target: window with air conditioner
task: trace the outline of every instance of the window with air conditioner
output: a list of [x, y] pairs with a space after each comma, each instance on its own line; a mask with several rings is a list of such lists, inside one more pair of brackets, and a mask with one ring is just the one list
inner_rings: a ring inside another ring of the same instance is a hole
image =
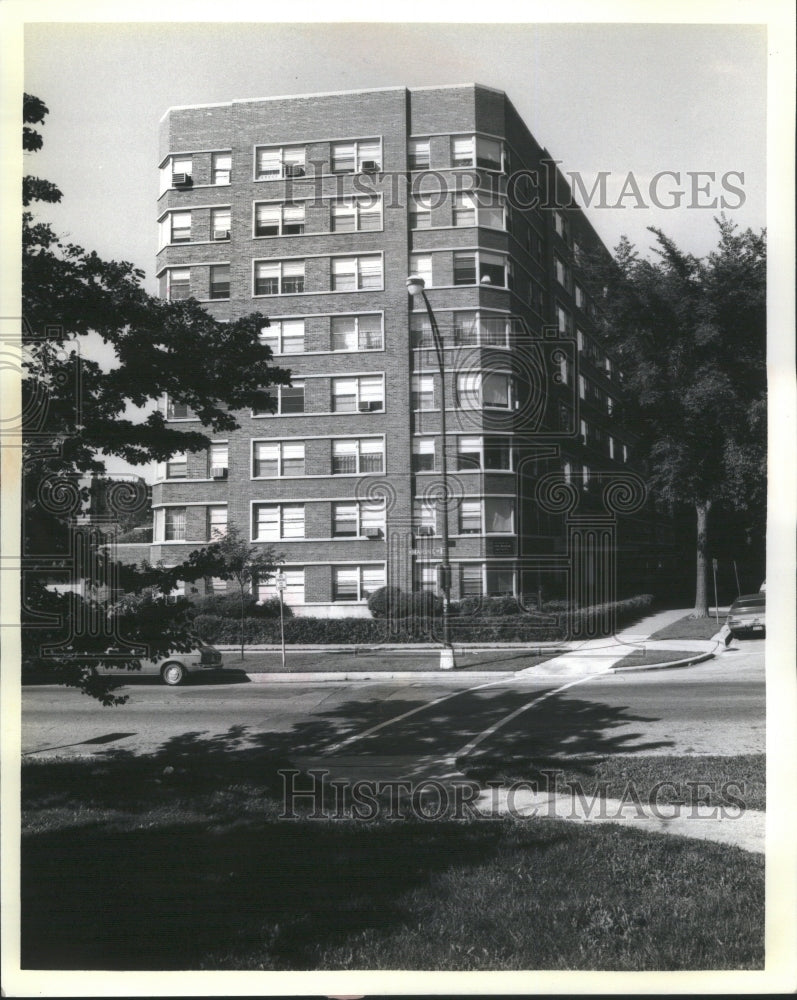
[[279, 146], [257, 147], [255, 155], [255, 175], [257, 180], [268, 180], [305, 177], [306, 171], [306, 147], [298, 146]]
[[231, 210], [228, 208], [220, 208], [211, 210], [211, 236], [213, 241], [225, 241], [230, 239], [231, 231]]
[[226, 479], [228, 475], [228, 446], [227, 442], [211, 443], [208, 456], [210, 475], [211, 479]]
[[413, 531], [416, 536], [434, 536], [436, 533], [437, 517], [437, 504], [432, 500], [428, 500], [418, 499], [413, 502]]
[[384, 406], [384, 380], [383, 375], [348, 378], [336, 378], [332, 380], [332, 412], [368, 412], [382, 410]]
[[380, 171], [382, 167], [381, 142], [377, 139], [368, 139], [333, 143], [331, 149], [331, 168], [333, 173], [374, 173]]
[[193, 161], [192, 156], [173, 156], [171, 162], [171, 183], [173, 187], [189, 187], [192, 183]]

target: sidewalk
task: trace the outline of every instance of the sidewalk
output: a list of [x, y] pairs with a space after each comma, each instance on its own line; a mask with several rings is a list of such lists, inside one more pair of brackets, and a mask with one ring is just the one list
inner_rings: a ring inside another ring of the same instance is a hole
[[[430, 670], [402, 670], [397, 655], [395, 669], [369, 669], [365, 663], [362, 669], [334, 669], [334, 658], [326, 670], [274, 672], [270, 671], [246, 672], [247, 678], [253, 683], [315, 682], [385, 680], [440, 681], [497, 681], [515, 678], [572, 677], [605, 673], [615, 670], [644, 670], [683, 666], [710, 659], [719, 648], [718, 639], [649, 640], [652, 634], [688, 615], [692, 609], [675, 609], [651, 615], [611, 637], [585, 641], [534, 645], [514, 643], [464, 644], [455, 646], [455, 653], [460, 656], [478, 653], [524, 651], [528, 653], [556, 654], [544, 662], [518, 670], [434, 669], [433, 664], [440, 647], [434, 644], [398, 644], [360, 649], [361, 653], [405, 654], [429, 652]], [[290, 646], [290, 651], [313, 652], [332, 654], [342, 652], [357, 653], [357, 646]], [[618, 665], [630, 653], [651, 654], [651, 662], [625, 667]], [[249, 652], [278, 652], [276, 647], [250, 647]], [[673, 659], [658, 659], [667, 650], [678, 651]]]

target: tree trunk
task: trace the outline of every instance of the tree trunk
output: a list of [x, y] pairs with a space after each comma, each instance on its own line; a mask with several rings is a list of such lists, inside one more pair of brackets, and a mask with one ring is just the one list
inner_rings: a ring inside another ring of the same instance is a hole
[[243, 662], [245, 658], [244, 648], [245, 646], [244, 625], [245, 620], [244, 617], [244, 587], [243, 583], [240, 583], [241, 599], [241, 654], [240, 658]]
[[708, 517], [712, 504], [711, 500], [695, 504], [697, 519], [696, 574], [696, 592], [694, 609], [692, 614], [692, 618], [706, 618], [709, 614], [708, 606], [709, 602], [708, 573]]

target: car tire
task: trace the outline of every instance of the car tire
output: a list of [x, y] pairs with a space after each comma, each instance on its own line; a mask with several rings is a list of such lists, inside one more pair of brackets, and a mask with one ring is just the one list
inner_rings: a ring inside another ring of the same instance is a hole
[[176, 661], [168, 661], [161, 669], [161, 679], [166, 685], [173, 686], [180, 685], [184, 680], [186, 676], [186, 671], [184, 666], [180, 663]]

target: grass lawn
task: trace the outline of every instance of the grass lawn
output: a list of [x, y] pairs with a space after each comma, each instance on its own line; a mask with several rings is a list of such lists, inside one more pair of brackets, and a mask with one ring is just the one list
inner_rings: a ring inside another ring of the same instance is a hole
[[[750, 969], [763, 967], [764, 858], [710, 842], [644, 834], [606, 825], [591, 827], [551, 820], [380, 820], [280, 819], [275, 785], [277, 762], [256, 754], [210, 753], [168, 774], [156, 758], [40, 760], [23, 764], [22, 968], [291, 970], [342, 969], [518, 970], [527, 969], [640, 970]], [[605, 762], [612, 780], [620, 780], [619, 765], [645, 781], [658, 771], [653, 758]], [[700, 763], [680, 765], [684, 774], [704, 775]], [[706, 774], [726, 773], [716, 761]]]
[[647, 666], [659, 663], [675, 662], [701, 656], [701, 651], [669, 649], [647, 649], [629, 653], [614, 664], [613, 669], [620, 669], [639, 666]]
[[654, 633], [648, 638], [653, 639], [709, 639], [719, 632], [725, 620], [726, 615], [720, 615], [718, 625], [716, 617], [694, 619], [687, 615]]
[[568, 795], [567, 785], [577, 782], [587, 794], [594, 794], [599, 787], [605, 787], [606, 798], [621, 798], [628, 785], [632, 784], [642, 800], [646, 801], [657, 784], [664, 781], [675, 787], [662, 787], [657, 794], [657, 801], [668, 804], [680, 798], [688, 801], [691, 793], [688, 783], [701, 782], [701, 794], [707, 794], [711, 806], [727, 805], [728, 792], [742, 799], [747, 809], [766, 810], [766, 758], [763, 753], [733, 756], [617, 755], [611, 757], [570, 760], [563, 758], [530, 761], [491, 761], [488, 755], [472, 762], [465, 770], [468, 775], [480, 781], [496, 779], [506, 783], [523, 780], [536, 780], [541, 789], [559, 790]]
[[[319, 671], [342, 672], [430, 671], [439, 669], [440, 650], [369, 650], [362, 652], [332, 650], [298, 651], [287, 648], [285, 672], [315, 672]], [[456, 670], [516, 671], [542, 663], [557, 655], [556, 651], [540, 654], [518, 650], [494, 650], [474, 653], [456, 653]], [[243, 663], [239, 653], [227, 651], [223, 653], [225, 669], [239, 669], [254, 673], [283, 672], [280, 652], [247, 652]]]

